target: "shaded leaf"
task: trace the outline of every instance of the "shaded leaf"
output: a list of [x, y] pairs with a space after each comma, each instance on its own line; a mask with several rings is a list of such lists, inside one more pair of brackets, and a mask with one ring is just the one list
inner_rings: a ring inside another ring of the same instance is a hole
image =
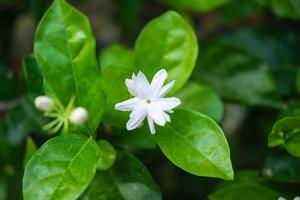
[[196, 111], [204, 114], [207, 115], [217, 121], [220, 122], [222, 118], [223, 112], [223, 105], [220, 99], [212, 90], [207, 87], [203, 85], [192, 82], [190, 82], [185, 85], [186, 86], [174, 95], [179, 98], [182, 102], [181, 107], [185, 109]]
[[98, 160], [97, 165], [98, 170], [106, 170], [110, 168], [114, 163], [116, 159], [116, 151], [114, 148], [108, 141], [104, 140], [99, 140], [98, 143], [100, 150], [101, 154]]
[[44, 94], [43, 79], [42, 75], [41, 74], [40, 68], [36, 60], [33, 55], [29, 55], [23, 59], [23, 72], [27, 86], [28, 93], [30, 100], [32, 100], [33, 101], [35, 97], [39, 96]]
[[203, 12], [207, 12], [217, 8], [218, 7], [219, 7], [229, 1], [227, 0], [168, 0], [168, 2], [169, 2], [176, 7], [180, 8], [181, 9], [186, 9]]
[[176, 84], [172, 91], [174, 92], [183, 86], [183, 85], [188, 79], [194, 67], [198, 50], [196, 37], [191, 27], [180, 15], [172, 11], [170, 11], [154, 19], [146, 25], [140, 34], [135, 44], [135, 59], [137, 68], [147, 75], [148, 79], [152, 77], [155, 73], [161, 69], [166, 69], [169, 75], [168, 77], [168, 81], [176, 80]]
[[96, 176], [91, 184], [86, 191], [81, 197], [81, 200], [142, 200], [161, 200], [162, 198], [159, 190], [156, 184], [147, 170], [142, 163], [132, 156], [124, 153], [118, 153], [116, 162], [114, 166], [108, 171], [103, 171], [105, 172], [98, 171]]
[[26, 149], [24, 157], [24, 168], [25, 168], [28, 162], [32, 156], [37, 150], [37, 148], [34, 141], [33, 140], [30, 136], [28, 138], [27, 136], [26, 145]]
[[92, 180], [96, 172], [96, 166], [100, 153], [97, 143], [91, 138], [87, 138], [77, 134], [68, 134], [70, 135], [60, 136], [49, 140], [33, 155], [25, 169], [23, 181], [23, 190], [24, 200], [29, 200], [42, 199], [46, 200], [54, 199], [69, 200], [78, 198]]
[[116, 44], [115, 45], [111, 45], [111, 46], [103, 50], [102, 51], [99, 58], [100, 62], [100, 67], [101, 65], [102, 70], [109, 66], [110, 65], [123, 66], [125, 67], [134, 69], [135, 66], [134, 61], [134, 52], [132, 49], [126, 48], [120, 45]]
[[221, 178], [229, 180], [233, 179], [233, 171], [230, 158], [230, 154], [228, 145], [222, 129], [210, 118], [202, 114], [196, 112], [180, 110], [176, 110], [171, 119], [173, 121], [164, 127], [158, 128], [157, 133], [153, 136], [164, 154], [177, 166], [190, 173], [200, 176], [204, 176]]

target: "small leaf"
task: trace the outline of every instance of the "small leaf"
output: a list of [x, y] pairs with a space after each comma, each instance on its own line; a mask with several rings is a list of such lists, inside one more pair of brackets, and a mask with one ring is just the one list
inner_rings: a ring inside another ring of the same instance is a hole
[[120, 45], [116, 44], [115, 44], [103, 50], [100, 55], [99, 59], [102, 70], [106, 68], [107, 66], [111, 65], [122, 66], [134, 69], [135, 66], [134, 61], [134, 52], [132, 49], [126, 48]]
[[203, 12], [207, 12], [217, 8], [218, 7], [229, 1], [227, 0], [168, 0], [168, 2], [177, 7], [181, 9], [186, 9]]
[[35, 144], [35, 143], [31, 137], [28, 137], [26, 141], [26, 150], [24, 158], [24, 166], [25, 168], [28, 162], [32, 156], [37, 150], [37, 148]]
[[108, 141], [104, 140], [99, 140], [98, 143], [100, 150], [101, 153], [100, 154], [99, 161], [98, 159], [97, 166], [98, 170], [106, 170], [110, 168], [114, 163], [116, 159], [116, 152], [114, 148]]
[[34, 48], [34, 52], [40, 66], [45, 82], [45, 86], [46, 94], [52, 96], [56, 96], [65, 107], [73, 95], [76, 95], [77, 106], [82, 106], [86, 108], [89, 114], [88, 125], [92, 132], [98, 127], [104, 108], [104, 96], [101, 90], [101, 71], [97, 63], [95, 44], [95, 39], [92, 33], [88, 19], [86, 17], [63, 0], [55, 0], [41, 20], [36, 33]]
[[172, 114], [172, 122], [163, 127], [158, 127], [157, 133], [153, 136], [164, 154], [177, 166], [190, 173], [200, 176], [216, 177], [231, 180], [233, 179], [233, 171], [230, 158], [229, 148], [225, 137], [221, 128], [212, 120], [208, 117], [202, 114], [196, 112], [180, 110], [176, 110], [174, 114]]
[[[119, 128], [123, 128], [125, 123], [128, 119], [129, 114], [130, 113], [117, 111], [115, 108], [116, 103], [127, 100], [127, 99], [132, 98], [129, 93], [126, 87], [125, 83], [125, 79], [127, 78], [131, 78], [133, 71], [128, 68], [119, 66], [109, 66], [102, 70], [102, 80], [103, 90], [106, 95], [106, 102], [107, 102], [103, 119], [106, 122], [114, 126]], [[113, 80], [113, 85], [112, 83]]]
[[144, 27], [135, 44], [135, 59], [137, 68], [147, 75], [148, 79], [152, 77], [155, 73], [161, 69], [166, 69], [169, 74], [168, 81], [176, 80], [176, 82], [173, 92], [181, 88], [188, 79], [194, 67], [198, 50], [196, 37], [190, 25], [178, 14], [176, 12], [170, 11], [153, 20]]
[[238, 184], [233, 184], [223, 188], [217, 191], [210, 195], [208, 199], [211, 200], [235, 200], [239, 199], [248, 200], [260, 199], [267, 200], [272, 200], [280, 198], [280, 194], [275, 191], [272, 190], [265, 186], [259, 184], [251, 183], [236, 183]]
[[292, 155], [298, 157], [300, 157], [300, 118], [296, 117], [286, 117], [276, 122], [272, 129], [271, 133], [269, 134], [268, 141], [268, 146], [271, 147], [282, 146]]
[[49, 140], [36, 152], [30, 160], [24, 172], [23, 185], [23, 190], [24, 200], [32, 200], [41, 199], [45, 200], [56, 199], [64, 200], [77, 199], [92, 180], [96, 172], [96, 166], [100, 153], [97, 143], [91, 138], [87, 138], [77, 134], [69, 134], [64, 136], [60, 136]]
[[101, 200], [160, 200], [162, 199], [161, 194], [156, 184], [147, 169], [143, 165], [142, 163], [132, 156], [124, 153], [118, 153], [116, 162], [114, 166], [108, 171], [103, 172], [99, 171], [93, 181], [88, 188], [85, 193], [81, 196], [80, 200], [98, 200], [101, 196]]
[[36, 97], [44, 94], [43, 79], [42, 75], [41, 74], [40, 68], [36, 60], [33, 55], [28, 55], [30, 56], [25, 57], [23, 61], [23, 73], [27, 84], [27, 88], [29, 95], [30, 100], [32, 100], [33, 101]]
[[210, 117], [219, 122], [221, 121], [223, 113], [223, 105], [220, 99], [212, 90], [207, 87], [203, 85], [191, 82], [185, 85], [183, 89], [182, 89], [173, 96], [179, 97], [182, 103], [181, 107], [185, 109], [192, 110], [202, 113], [209, 116]]

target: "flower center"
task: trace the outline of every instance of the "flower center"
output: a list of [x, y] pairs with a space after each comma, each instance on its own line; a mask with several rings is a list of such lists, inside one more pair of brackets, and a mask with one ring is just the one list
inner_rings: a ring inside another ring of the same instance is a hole
[[151, 102], [150, 98], [149, 100], [148, 98], [146, 101], [147, 104], [150, 104]]

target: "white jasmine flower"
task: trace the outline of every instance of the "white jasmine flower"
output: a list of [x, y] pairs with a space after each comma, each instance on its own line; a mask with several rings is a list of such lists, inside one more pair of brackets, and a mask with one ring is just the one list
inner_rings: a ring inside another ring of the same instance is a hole
[[72, 112], [70, 116], [70, 121], [75, 124], [77, 125], [81, 125], [81, 124], [85, 123], [88, 118], [88, 113], [86, 109], [82, 107], [79, 107], [75, 108]]
[[132, 130], [137, 128], [141, 126], [145, 118], [147, 119], [151, 133], [154, 134], [155, 132], [155, 128], [154, 123], [163, 126], [168, 122], [170, 122], [170, 116], [166, 113], [173, 113], [172, 109], [178, 106], [182, 102], [177, 98], [173, 97], [165, 98], [164, 97], [173, 87], [175, 83], [175, 80], [163, 86], [168, 74], [164, 69], [157, 72], [154, 76], [151, 85], [148, 81], [145, 75], [141, 71], [137, 75], [133, 74], [131, 79], [126, 79], [125, 82], [129, 92], [132, 96], [134, 97], [130, 99], [122, 102], [115, 105], [115, 109], [122, 111], [131, 111], [129, 120], [126, 125], [127, 130]]
[[300, 197], [298, 196], [296, 196], [296, 198], [295, 196], [293, 200], [300, 200]]
[[52, 110], [53, 108], [53, 100], [47, 96], [39, 96], [34, 99], [34, 101], [35, 107], [41, 111], [48, 112]]

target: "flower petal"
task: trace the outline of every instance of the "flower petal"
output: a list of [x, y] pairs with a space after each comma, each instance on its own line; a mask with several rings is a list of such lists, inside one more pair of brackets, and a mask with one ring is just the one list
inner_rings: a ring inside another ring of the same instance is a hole
[[161, 69], [163, 70], [158, 71], [154, 76], [151, 83], [151, 88], [153, 96], [157, 97], [157, 96], [160, 92], [160, 91], [163, 86], [164, 82], [166, 79], [168, 75], [165, 69]]
[[171, 82], [167, 84], [162, 88], [161, 89], [158, 95], [159, 98], [163, 97], [173, 88], [176, 81], [175, 80], [171, 81]]
[[137, 88], [138, 90], [137, 85], [138, 84], [134, 83], [136, 82], [130, 79], [126, 79], [125, 81], [125, 85], [126, 85], [129, 92], [132, 96], [136, 97], [137, 95]]
[[121, 111], [130, 111], [134, 109], [134, 107], [141, 101], [137, 98], [131, 98], [131, 99], [118, 103], [115, 105], [115, 109]]
[[164, 111], [168, 111], [176, 107], [181, 104], [181, 103], [180, 99], [179, 99], [175, 97], [171, 97], [169, 98], [161, 98], [156, 102], [160, 105], [160, 109]]
[[146, 77], [143, 73], [139, 71], [137, 75], [134, 77], [133, 76], [133, 80], [137, 82], [143, 86], [143, 87], [148, 88], [150, 85]]
[[150, 128], [150, 132], [153, 134], [155, 134], [156, 130], [155, 129], [153, 118], [152, 120], [151, 117], [148, 116], [147, 118], [149, 127]]
[[152, 103], [148, 105], [148, 115], [153, 119], [155, 123], [161, 126], [164, 126], [166, 122], [165, 118], [164, 117], [164, 113], [161, 109], [159, 104], [155, 103]]
[[163, 112], [165, 120], [168, 122], [172, 122], [171, 121], [170, 117], [167, 113]]
[[140, 126], [147, 115], [147, 111], [145, 105], [144, 107], [143, 103], [138, 103], [134, 108], [131, 114], [130, 113], [130, 118], [126, 125], [126, 127], [128, 130], [132, 130], [138, 128]]

